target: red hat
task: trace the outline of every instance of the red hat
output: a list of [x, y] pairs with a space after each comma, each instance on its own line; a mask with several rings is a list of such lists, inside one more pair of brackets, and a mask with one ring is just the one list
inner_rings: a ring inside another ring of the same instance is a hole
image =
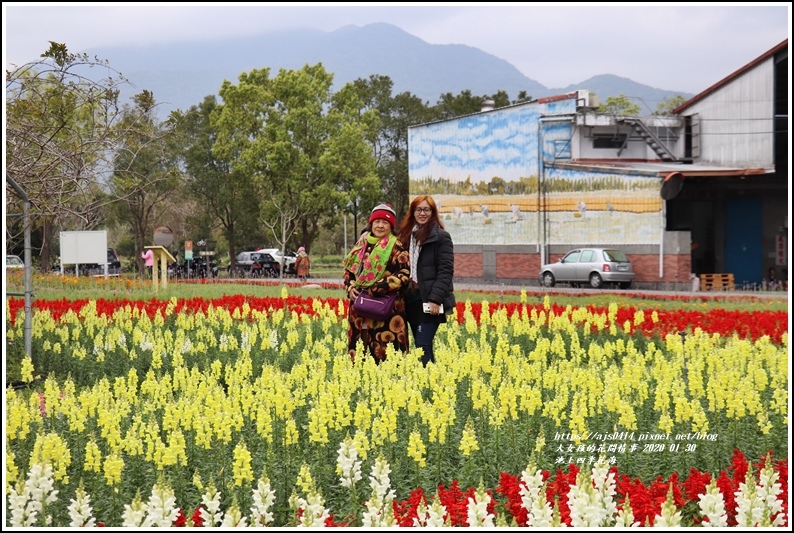
[[394, 210], [390, 204], [383, 203], [378, 205], [373, 209], [369, 218], [369, 223], [371, 223], [375, 220], [381, 219], [389, 222], [393, 229], [396, 227], [396, 214]]

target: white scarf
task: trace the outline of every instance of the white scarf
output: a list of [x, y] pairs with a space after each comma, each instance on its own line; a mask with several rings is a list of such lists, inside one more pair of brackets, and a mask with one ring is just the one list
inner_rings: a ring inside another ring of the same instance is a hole
[[418, 225], [415, 225], [412, 231], [409, 248], [410, 266], [410, 277], [414, 282], [418, 283], [417, 272], [417, 268], [418, 258], [421, 248], [416, 239], [415, 234], [418, 228]]

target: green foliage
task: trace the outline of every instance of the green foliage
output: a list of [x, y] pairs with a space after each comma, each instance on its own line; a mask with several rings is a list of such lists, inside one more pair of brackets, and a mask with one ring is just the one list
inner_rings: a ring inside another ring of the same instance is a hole
[[667, 116], [672, 115], [672, 110], [686, 102], [686, 98], [680, 95], [676, 95], [676, 96], [664, 99], [662, 102], [660, 102], [654, 114], [655, 115]]
[[178, 167], [178, 149], [173, 140], [173, 135], [165, 123], [158, 123], [154, 111], [156, 103], [152, 92], [144, 91], [134, 97], [135, 106], [125, 106], [120, 123], [124, 130], [119, 136], [119, 147], [113, 159], [114, 171], [109, 182], [110, 191], [118, 203], [120, 219], [131, 227], [136, 242], [135, 251], [136, 262], [142, 272], [143, 264], [140, 255], [146, 245], [150, 244], [155, 227], [162, 224], [161, 210], [167, 205], [170, 198], [182, 185], [182, 174]]
[[225, 103], [211, 119], [217, 135], [213, 149], [216, 154], [228, 159], [230, 172], [239, 173], [251, 181], [259, 205], [258, 222], [268, 228], [269, 235], [279, 248], [309, 245], [317, 234], [323, 220], [338, 215], [352, 199], [378, 189], [375, 161], [365, 139], [373, 139], [373, 127], [377, 125], [375, 113], [361, 112], [361, 103], [352, 91], [345, 91], [334, 99], [331, 90], [333, 76], [320, 64], [296, 70], [282, 70], [272, 79], [268, 68], [241, 74], [238, 85], [225, 82], [219, 93]]
[[[195, 202], [203, 208], [198, 211], [205, 214], [210, 227], [219, 224], [227, 244], [230, 258], [233, 262], [246, 239], [257, 238], [264, 243], [264, 237], [257, 224], [259, 204], [252, 181], [246, 173], [232, 168], [233, 159], [240, 154], [225, 152], [214, 142], [218, 135], [218, 126], [213, 117], [219, 118], [223, 113], [223, 105], [218, 104], [215, 96], [209, 95], [200, 105], [191, 107], [187, 112], [174, 112], [169, 120], [169, 124], [179, 139], [180, 159], [186, 171], [186, 191]], [[209, 228], [204, 234], [210, 233]]]
[[[31, 203], [31, 229], [39, 236], [33, 240], [41, 244], [42, 264], [49, 264], [52, 244], [59, 230], [83, 230], [94, 229], [102, 224], [107, 200], [102, 189], [108, 154], [115, 152], [118, 129], [118, 98], [120, 87], [129, 83], [104, 61], [89, 58], [86, 54], [71, 54], [65, 45], [51, 41], [49, 49], [43, 53], [40, 60], [6, 71], [6, 174], [24, 190]], [[21, 200], [10, 187], [6, 202], [7, 212], [22, 212]], [[12, 243], [22, 241], [22, 225], [11, 225], [7, 236]], [[104, 71], [107, 75], [95, 81], [84, 74], [86, 67]]]
[[641, 108], [639, 105], [632, 102], [629, 97], [625, 96], [623, 93], [616, 97], [608, 97], [605, 102], [600, 105], [597, 110], [597, 113], [630, 116], [635, 116], [640, 114]]

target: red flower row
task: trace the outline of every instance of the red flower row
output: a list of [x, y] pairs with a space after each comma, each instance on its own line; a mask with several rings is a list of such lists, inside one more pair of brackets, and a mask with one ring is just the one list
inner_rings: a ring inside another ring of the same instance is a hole
[[[675, 472], [665, 481], [660, 476], [647, 487], [641, 480], [618, 474], [617, 467], [612, 467], [616, 477], [616, 487], [618, 510], [622, 509], [628, 497], [635, 521], [643, 525], [653, 526], [656, 515], [660, 514], [671, 485], [675, 507], [680, 510], [690, 502], [697, 503], [711, 481], [711, 475], [692, 468], [687, 479], [681, 482]], [[495, 491], [487, 490], [492, 499], [486, 510], [493, 515], [501, 512], [514, 518], [517, 526], [527, 527], [528, 514], [522, 503], [520, 492], [521, 480], [512, 474], [501, 473], [500, 482]], [[750, 466], [741, 451], [735, 449], [731, 466], [717, 477], [716, 483], [724, 499], [729, 526], [736, 526], [737, 505], [734, 494], [744, 482]], [[568, 495], [571, 485], [575, 485], [579, 468], [572, 463], [566, 473], [559, 469], [552, 480], [548, 481], [551, 476], [548, 471], [543, 471], [543, 478], [546, 483], [546, 501], [552, 506], [557, 502], [561, 522], [571, 527], [570, 510], [568, 506]], [[446, 510], [446, 518], [452, 526], [468, 527], [467, 509], [468, 500], [475, 497], [475, 488], [463, 490], [454, 479], [449, 488], [439, 484], [437, 496]], [[412, 491], [409, 497], [403, 501], [394, 500], [392, 505], [395, 518], [399, 527], [411, 527], [417, 518], [419, 504], [429, 505], [427, 497], [421, 487]], [[779, 460], [772, 464], [779, 476], [782, 492], [777, 498], [783, 502], [783, 508], [780, 512], [788, 525], [788, 460]], [[325, 520], [326, 527], [346, 527], [349, 522], [337, 522], [332, 514]], [[199, 506], [190, 519], [195, 527], [203, 525]], [[181, 509], [174, 526], [186, 526], [188, 521]], [[765, 467], [765, 457], [753, 467], [759, 470]], [[696, 525], [702, 521], [697, 512], [691, 519]]]
[[[735, 334], [754, 341], [767, 335], [773, 343], [780, 344], [784, 333], [788, 332], [788, 313], [784, 311], [732, 311], [717, 309], [711, 311], [657, 310], [658, 322], [651, 321], [651, 311], [645, 311], [645, 321], [637, 327], [646, 336], [658, 335], [662, 337], [670, 333], [686, 332], [698, 328], [707, 333], [729, 337]], [[313, 304], [315, 299], [295, 296], [262, 298], [240, 295], [233, 295], [215, 299], [194, 298], [177, 300], [175, 312], [206, 312], [210, 306], [232, 310], [240, 308], [247, 303], [252, 310], [263, 311], [273, 311], [286, 308], [299, 314], [314, 315]], [[169, 302], [165, 300], [115, 300], [97, 299], [96, 304], [97, 314], [111, 316], [118, 308], [129, 307], [142, 310], [152, 317], [159, 313], [164, 314]], [[89, 300], [37, 300], [33, 302], [34, 310], [48, 310], [57, 321], [66, 311], [78, 312]], [[546, 311], [541, 304], [528, 305], [517, 303], [500, 304], [491, 302], [488, 310], [492, 314], [502, 307], [511, 316], [526, 307], [528, 312], [535, 308], [538, 312]], [[633, 323], [638, 309], [634, 307], [623, 307], [618, 309], [614, 325], [622, 329], [624, 322]], [[10, 309], [12, 325], [16, 321], [19, 311], [25, 306], [22, 298], [11, 298], [7, 302]], [[482, 305], [472, 305], [470, 310], [479, 324], [482, 311]], [[590, 313], [608, 315], [608, 310], [604, 307], [586, 306]], [[565, 314], [565, 307], [552, 304], [548, 311], [558, 316]], [[319, 298], [321, 302], [335, 309], [340, 301], [336, 298]], [[464, 318], [465, 303], [459, 302], [457, 306], [458, 321], [462, 323]], [[345, 298], [342, 303], [347, 309], [348, 302]]]

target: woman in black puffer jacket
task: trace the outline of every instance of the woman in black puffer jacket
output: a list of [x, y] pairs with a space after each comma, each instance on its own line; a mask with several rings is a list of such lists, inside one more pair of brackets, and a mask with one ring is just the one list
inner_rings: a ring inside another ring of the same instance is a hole
[[433, 340], [440, 324], [446, 322], [446, 316], [453, 313], [456, 304], [453, 290], [454, 260], [453, 241], [440, 220], [435, 202], [431, 196], [421, 195], [413, 199], [398, 235], [399, 240], [409, 247], [411, 282], [406, 290], [406, 314], [414, 339], [415, 345], [423, 349], [422, 363], [425, 367], [428, 362], [435, 362], [433, 347]]

